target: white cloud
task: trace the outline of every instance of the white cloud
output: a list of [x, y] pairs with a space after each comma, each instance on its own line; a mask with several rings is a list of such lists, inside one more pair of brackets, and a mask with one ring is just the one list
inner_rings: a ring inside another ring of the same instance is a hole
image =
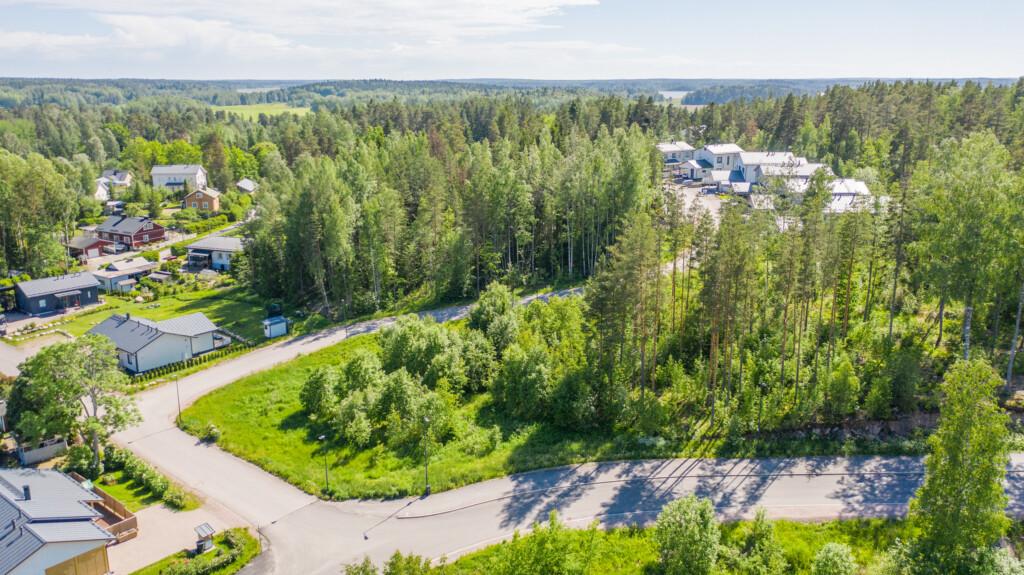
[[31, 52], [52, 58], [73, 58], [82, 50], [101, 46], [105, 41], [102, 37], [85, 34], [77, 34], [69, 35], [52, 33], [28, 31], [8, 31], [0, 29], [0, 50], [10, 54]]
[[[288, 35], [344, 36], [349, 35], [407, 35], [419, 38], [438, 37], [464, 38], [489, 36], [540, 29], [549, 26], [542, 21], [560, 13], [565, 7], [596, 5], [598, 0], [225, 0], [215, 2], [200, 0], [93, 0], [84, 6], [80, 0], [34, 0], [32, 5], [84, 11], [100, 14], [132, 14], [141, 16], [180, 17], [198, 20], [230, 21], [245, 29]], [[26, 0], [0, 0], [0, 6], [26, 4]]]

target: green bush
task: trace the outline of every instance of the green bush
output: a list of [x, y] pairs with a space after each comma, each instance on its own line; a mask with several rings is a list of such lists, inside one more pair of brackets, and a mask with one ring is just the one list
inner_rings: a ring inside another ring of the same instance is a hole
[[832, 542], [827, 544], [821, 548], [815, 556], [812, 568], [812, 575], [854, 575], [857, 571], [858, 567], [850, 547], [844, 544]]
[[62, 469], [64, 472], [75, 472], [89, 479], [96, 479], [103, 474], [104, 466], [102, 458], [99, 462], [94, 461], [94, 455], [91, 449], [85, 445], [74, 445], [68, 449]]
[[719, 552], [720, 530], [710, 501], [691, 496], [668, 503], [659, 515], [655, 527], [654, 538], [658, 547], [662, 567], [667, 575], [709, 575], [714, 572]]
[[151, 262], [159, 262], [160, 257], [159, 250], [148, 250], [140, 253], [140, 257], [141, 257]]
[[188, 502], [188, 496], [182, 489], [176, 486], [169, 486], [162, 496], [163, 502], [168, 506], [174, 509], [182, 509], [186, 507]]
[[211, 423], [205, 427], [202, 439], [207, 442], [211, 443], [215, 443], [219, 440], [221, 436], [221, 432], [217, 426]]

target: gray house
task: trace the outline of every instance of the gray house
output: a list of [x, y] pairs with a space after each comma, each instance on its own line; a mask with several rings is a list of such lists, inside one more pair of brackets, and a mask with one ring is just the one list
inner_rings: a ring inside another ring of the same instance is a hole
[[58, 470], [2, 469], [0, 475], [0, 573], [11, 575], [28, 575], [53, 574], [102, 575], [110, 572], [107, 545], [116, 538], [100, 525], [105, 517], [96, 507], [103, 499]]
[[216, 236], [210, 236], [187, 245], [189, 266], [195, 269], [204, 269], [208, 268], [225, 271], [230, 269], [231, 259], [233, 255], [243, 250], [243, 244], [241, 239], [236, 237]]
[[15, 285], [15, 295], [18, 309], [29, 315], [39, 315], [72, 308], [81, 307], [98, 303], [98, 292], [100, 284], [91, 273], [84, 272], [68, 275], [51, 277], [21, 282]]
[[218, 328], [203, 314], [199, 312], [157, 322], [142, 318], [134, 318], [129, 314], [114, 314], [87, 332], [102, 335], [113, 341], [118, 353], [119, 363], [122, 368], [132, 373], [140, 373], [174, 363], [187, 360], [230, 343], [227, 339], [217, 336]]

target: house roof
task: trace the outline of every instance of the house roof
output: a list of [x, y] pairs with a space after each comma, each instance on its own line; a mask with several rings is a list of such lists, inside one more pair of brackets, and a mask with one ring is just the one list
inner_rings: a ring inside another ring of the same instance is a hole
[[223, 193], [213, 188], [207, 187], [206, 188], [195, 190], [188, 195], [191, 196], [197, 194], [204, 194], [210, 197], [217, 198]]
[[133, 271], [140, 268], [151, 267], [149, 268], [156, 267], [157, 264], [142, 257], [135, 257], [133, 258], [116, 261], [109, 264], [106, 269], [109, 271]]
[[27, 297], [34, 297], [76, 290], [86, 289], [99, 286], [99, 283], [91, 273], [84, 272], [67, 275], [50, 277], [20, 282], [15, 286]]
[[110, 216], [101, 224], [97, 228], [98, 231], [109, 232], [132, 235], [142, 230], [146, 224], [158, 225], [149, 218], [140, 216], [130, 217], [132, 216]]
[[117, 348], [128, 353], [135, 353], [165, 334], [169, 334], [193, 337], [219, 329], [202, 312], [191, 314], [157, 322], [143, 318], [133, 318], [128, 315], [113, 314], [105, 320], [92, 328], [88, 332], [106, 336], [112, 340]]
[[256, 182], [248, 178], [243, 178], [236, 183], [236, 187], [246, 192], [250, 193], [255, 191], [259, 186]]
[[197, 174], [201, 171], [205, 171], [201, 165], [193, 164], [188, 165], [180, 164], [176, 164], [174, 165], [156, 165], [152, 167], [151, 174], [154, 175], [193, 175]]
[[69, 240], [66, 245], [71, 248], [80, 249], [85, 249], [99, 243], [105, 244], [110, 242], [96, 237], [82, 235], [74, 237]]
[[166, 320], [157, 323], [157, 328], [163, 332], [192, 337], [218, 330], [217, 326], [211, 321], [201, 312], [195, 313]]
[[826, 168], [823, 164], [817, 163], [803, 163], [805, 164], [787, 165], [763, 165], [759, 168], [764, 176], [776, 176], [802, 178], [808, 178], [820, 169]]
[[164, 334], [156, 327], [157, 323], [143, 319], [134, 319], [127, 315], [113, 314], [104, 321], [90, 329], [88, 333], [106, 336], [113, 342], [116, 348], [127, 353], [135, 353], [148, 345]]
[[713, 168], [713, 165], [708, 161], [704, 159], [698, 159], [697, 162], [699, 168], [704, 169], [709, 169]]
[[840, 178], [835, 180], [831, 184], [831, 193], [834, 195], [870, 196], [870, 191], [865, 182], [859, 180], [848, 178]]
[[710, 144], [705, 146], [705, 149], [712, 154], [719, 154], [740, 153], [744, 151], [741, 147], [733, 143], [725, 143], [721, 144]]
[[787, 165], [799, 163], [797, 157], [790, 152], [747, 152], [745, 151], [740, 153], [740, 160], [745, 165]]
[[241, 238], [226, 236], [208, 236], [188, 245], [186, 249], [193, 250], [203, 250], [227, 252], [238, 252], [243, 250], [243, 244]]
[[672, 153], [677, 152], [690, 151], [694, 149], [694, 147], [683, 141], [672, 141], [670, 142], [661, 142], [656, 145], [657, 149], [662, 153]]
[[[0, 573], [9, 573], [48, 543], [96, 541], [99, 546], [114, 538], [93, 521], [100, 516], [87, 502], [102, 500], [99, 496], [84, 488], [69, 477], [55, 470], [17, 469], [1, 469], [0, 474]], [[29, 486], [31, 498], [26, 500], [23, 493], [23, 486]]]
[[131, 172], [126, 170], [114, 169], [103, 170], [101, 174], [101, 179], [104, 179], [117, 185], [127, 185], [127, 180], [131, 178]]

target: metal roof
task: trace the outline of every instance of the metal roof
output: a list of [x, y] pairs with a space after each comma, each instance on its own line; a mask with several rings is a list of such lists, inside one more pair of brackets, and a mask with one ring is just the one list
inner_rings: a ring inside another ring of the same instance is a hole
[[191, 165], [176, 164], [174, 165], [156, 165], [152, 167], [151, 174], [154, 175], [190, 175], [197, 174], [200, 170], [205, 171], [202, 166], [193, 164]]
[[[0, 497], [16, 507], [22, 514], [33, 520], [45, 520], [92, 519], [100, 515], [84, 502], [102, 500], [99, 496], [83, 487], [66, 475], [58, 471], [26, 468], [24, 469], [0, 469]], [[23, 500], [23, 486], [28, 486], [31, 493], [31, 499]]]
[[114, 232], [122, 234], [134, 234], [142, 230], [146, 224], [158, 225], [149, 218], [139, 216], [133, 217], [120, 215], [122, 216], [110, 216], [101, 224], [97, 227], [97, 231]]
[[170, 319], [158, 322], [156, 326], [158, 330], [168, 333], [192, 337], [202, 334], [212, 332], [218, 329], [216, 325], [212, 322], [201, 312], [191, 314]]
[[[99, 496], [81, 486], [69, 477], [56, 470], [4, 469], [0, 471], [0, 573], [9, 573], [49, 543], [96, 541], [96, 548], [113, 539], [112, 535], [93, 522], [100, 515], [86, 502], [102, 500]], [[28, 501], [23, 498], [24, 485], [29, 486], [31, 497]], [[57, 562], [67, 559], [57, 554]]]
[[708, 144], [704, 148], [713, 153], [739, 153], [744, 149], [733, 143], [726, 143], [724, 144]]
[[132, 271], [149, 266], [156, 267], [157, 264], [142, 257], [135, 257], [129, 259], [121, 260], [110, 263], [107, 267], [107, 270], [112, 271]]
[[110, 339], [118, 349], [128, 353], [135, 353], [163, 335], [154, 322], [131, 318], [115, 313], [99, 324], [90, 329], [87, 333], [102, 335]]
[[670, 142], [662, 142], [657, 144], [656, 146], [659, 151], [663, 153], [668, 153], [690, 151], [694, 149], [692, 146], [685, 142], [681, 141], [674, 141]]
[[26, 281], [17, 283], [15, 287], [27, 297], [35, 297], [69, 291], [98, 287], [99, 283], [91, 273], [83, 272], [62, 276], [57, 276]]
[[790, 152], [747, 152], [745, 151], [740, 153], [740, 160], [745, 165], [779, 165], [798, 164], [798, 158]]
[[242, 240], [236, 237], [222, 236], [209, 236], [187, 245], [188, 249], [217, 251], [228, 252], [237, 252], [242, 251], [243, 247]]
[[98, 243], [110, 243], [106, 240], [89, 236], [76, 236], [67, 242], [66, 246], [73, 248], [83, 250], [92, 246]]
[[197, 197], [202, 197], [203, 193], [204, 194], [209, 197], [214, 198], [218, 197], [223, 193], [218, 190], [214, 188], [208, 187], [196, 190], [190, 193], [189, 196], [193, 195], [197, 195]]
[[242, 190], [250, 193], [254, 191], [259, 187], [257, 183], [252, 180], [248, 178], [243, 178], [236, 183], [236, 187]]

